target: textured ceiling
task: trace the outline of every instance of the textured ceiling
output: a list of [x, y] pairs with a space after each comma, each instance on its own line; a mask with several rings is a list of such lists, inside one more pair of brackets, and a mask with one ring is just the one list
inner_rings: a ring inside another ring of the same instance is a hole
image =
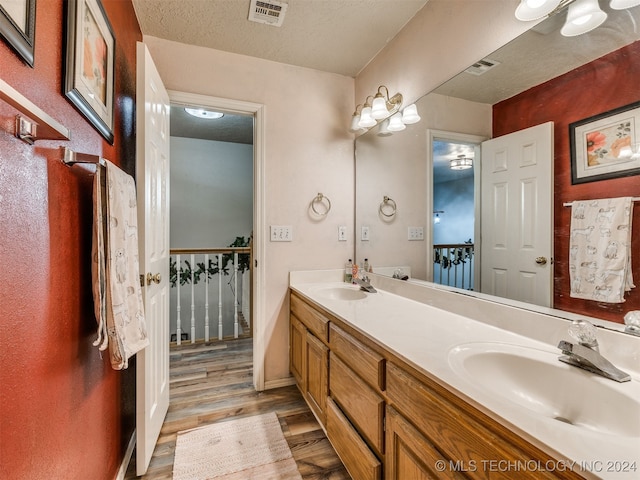
[[278, 27], [248, 21], [250, 0], [132, 0], [143, 34], [183, 43], [201, 46], [354, 77], [403, 27], [427, 2], [427, 0], [289, 0], [283, 25]]

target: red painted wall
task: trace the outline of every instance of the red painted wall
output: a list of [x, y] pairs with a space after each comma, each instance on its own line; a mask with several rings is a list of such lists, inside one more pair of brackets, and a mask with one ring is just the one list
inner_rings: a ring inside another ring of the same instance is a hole
[[554, 121], [554, 146], [555, 150], [554, 183], [554, 249], [555, 253], [554, 274], [554, 307], [565, 310], [623, 323], [624, 312], [640, 309], [640, 204], [636, 203], [634, 207], [632, 241], [633, 274], [637, 286], [622, 304], [608, 304], [592, 301], [570, 298], [568, 261], [570, 216], [571, 208], [562, 206], [564, 202], [585, 199], [630, 196], [640, 196], [640, 176], [636, 176], [572, 185], [571, 177], [569, 141], [569, 124], [640, 100], [640, 40], [630, 45], [579, 68], [495, 105], [493, 109], [493, 137], [499, 136], [549, 121]]
[[72, 141], [39, 141], [32, 147], [12, 136], [15, 110], [0, 100], [0, 479], [110, 479], [115, 477], [135, 423], [135, 362], [128, 371], [115, 372], [92, 345], [96, 329], [92, 300], [90, 262], [91, 220], [91, 176], [68, 168], [58, 160], [58, 147], [65, 144], [79, 152], [103, 155], [133, 174], [135, 151], [134, 121], [136, 54], [136, 41], [142, 40], [142, 35], [130, 0], [102, 0], [116, 37], [115, 132], [114, 146], [109, 145], [62, 94], [64, 11], [62, 0], [38, 0], [37, 5], [35, 43], [35, 68], [29, 68], [0, 38], [0, 77], [72, 131]]

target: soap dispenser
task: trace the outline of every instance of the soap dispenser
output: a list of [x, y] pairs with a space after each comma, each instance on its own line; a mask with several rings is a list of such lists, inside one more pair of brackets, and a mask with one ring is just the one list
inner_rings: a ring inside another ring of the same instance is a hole
[[352, 283], [352, 270], [353, 268], [352, 259], [348, 259], [348, 261], [345, 265], [344, 274], [344, 282], [348, 283]]

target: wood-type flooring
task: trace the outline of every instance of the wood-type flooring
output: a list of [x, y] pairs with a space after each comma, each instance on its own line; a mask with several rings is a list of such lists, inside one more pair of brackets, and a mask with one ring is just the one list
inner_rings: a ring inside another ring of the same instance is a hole
[[135, 477], [135, 451], [125, 476], [125, 480], [140, 478], [158, 480], [171, 479], [177, 432], [230, 419], [272, 412], [276, 412], [300, 473], [305, 480], [334, 480], [351, 479], [317, 421], [304, 401], [297, 387], [290, 386], [258, 392], [253, 389], [252, 364], [252, 338], [245, 339], [171, 346], [170, 371], [170, 406], [147, 472], [143, 477]]

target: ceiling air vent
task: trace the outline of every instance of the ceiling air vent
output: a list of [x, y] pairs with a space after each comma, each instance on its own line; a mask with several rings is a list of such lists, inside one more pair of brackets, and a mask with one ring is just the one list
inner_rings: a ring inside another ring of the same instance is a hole
[[259, 0], [251, 0], [250, 9], [248, 19], [255, 22], [279, 27], [283, 24], [284, 17], [288, 4], [274, 0], [263, 1]]
[[486, 58], [475, 63], [464, 71], [466, 72], [475, 75], [479, 76], [485, 73], [489, 70], [500, 64], [500, 62]]

